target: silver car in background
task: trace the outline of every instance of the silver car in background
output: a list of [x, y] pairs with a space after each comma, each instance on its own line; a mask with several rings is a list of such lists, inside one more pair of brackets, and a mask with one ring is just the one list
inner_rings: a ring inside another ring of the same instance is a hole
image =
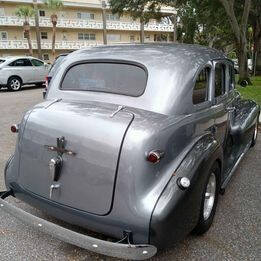
[[33, 57], [19, 57], [15, 56], [17, 57], [12, 57], [0, 58], [0, 87], [7, 87], [11, 91], [16, 91], [20, 90], [23, 85], [28, 84], [35, 84], [38, 86], [42, 86], [45, 81], [45, 78], [48, 73], [48, 65], [42, 61]]

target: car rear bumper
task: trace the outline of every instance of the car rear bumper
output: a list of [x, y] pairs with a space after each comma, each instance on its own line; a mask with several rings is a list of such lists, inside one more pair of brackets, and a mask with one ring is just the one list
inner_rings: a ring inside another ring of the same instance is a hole
[[[78, 233], [55, 224], [35, 216], [20, 209], [5, 201], [3, 198], [6, 197], [3, 192], [0, 201], [0, 211], [4, 211], [15, 217], [21, 221], [33, 227], [39, 231], [46, 233], [56, 238], [65, 242], [69, 243], [96, 253], [119, 258], [125, 259], [144, 260], [149, 258], [155, 255], [158, 249], [154, 246], [146, 244], [138, 245], [115, 243], [98, 239], [85, 235]], [[8, 196], [12, 194], [11, 192]]]

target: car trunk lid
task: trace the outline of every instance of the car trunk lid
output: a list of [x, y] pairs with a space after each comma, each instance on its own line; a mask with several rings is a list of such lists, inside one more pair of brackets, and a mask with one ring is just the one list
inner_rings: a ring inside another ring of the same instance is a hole
[[[82, 104], [69, 102], [60, 101], [44, 108], [34, 110], [27, 121], [21, 142], [20, 151], [20, 163], [19, 182], [24, 188], [45, 198], [50, 198], [51, 185], [57, 185], [60, 187], [52, 191], [51, 199], [59, 203], [88, 212], [100, 215], [108, 214], [112, 205], [114, 188], [116, 180], [117, 168], [122, 143], [126, 132], [134, 117], [131, 113], [120, 111], [114, 114], [118, 107], [114, 105], [110, 105], [103, 103], [86, 103]], [[59, 179], [54, 181], [50, 172], [49, 165], [50, 160], [56, 158], [59, 154], [56, 150], [52, 151], [50, 147], [57, 148], [57, 138], [65, 137], [65, 149], [74, 153], [62, 153], [62, 165]]]

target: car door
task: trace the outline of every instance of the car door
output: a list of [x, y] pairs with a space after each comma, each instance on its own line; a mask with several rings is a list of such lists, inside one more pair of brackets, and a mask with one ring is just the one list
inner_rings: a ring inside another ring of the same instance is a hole
[[252, 105], [249, 106], [249, 101], [247, 100], [241, 99], [239, 92], [235, 88], [235, 79], [234, 68], [232, 63], [230, 63], [228, 73], [229, 83], [229, 87], [228, 94], [230, 101], [230, 105], [228, 109], [229, 111], [229, 122], [230, 120], [229, 129], [229, 133], [233, 139], [233, 144], [234, 148], [233, 153], [236, 153], [236, 156], [239, 156], [248, 144], [252, 141], [253, 133], [249, 127], [248, 129], [246, 122], [248, 122], [248, 117], [251, 113]]
[[34, 78], [34, 82], [43, 82], [45, 81], [45, 77], [46, 77], [48, 73], [48, 69], [46, 65], [41, 61], [37, 59], [31, 59], [32, 65], [33, 63]]
[[212, 131], [214, 124], [214, 110], [211, 109], [211, 100], [210, 91], [212, 79], [211, 73], [212, 69], [212, 63], [207, 63], [206, 65], [199, 69], [194, 78], [194, 85], [192, 93], [193, 112], [193, 116], [194, 120], [188, 126], [188, 132], [193, 131], [195, 136], [199, 136], [208, 131]]
[[10, 64], [9, 65], [10, 72], [10, 76], [15, 75], [19, 76], [22, 80], [24, 84], [33, 82], [33, 68], [32, 64], [30, 60], [26, 58], [21, 58], [14, 61]]

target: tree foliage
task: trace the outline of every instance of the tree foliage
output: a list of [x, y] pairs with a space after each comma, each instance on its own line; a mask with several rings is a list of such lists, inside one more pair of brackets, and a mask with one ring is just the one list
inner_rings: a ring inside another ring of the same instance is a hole
[[261, 4], [260, 0], [252, 0], [252, 5], [250, 11], [249, 18], [249, 22], [252, 28], [253, 46], [253, 53], [254, 51], [255, 60], [254, 62], [256, 66], [255, 65], [254, 71], [255, 71], [257, 75], [261, 75]]
[[56, 28], [58, 17], [56, 12], [63, 7], [63, 3], [62, 0], [45, 0], [44, 2], [47, 8], [52, 11], [51, 17], [51, 21], [53, 26], [52, 35], [52, 53], [55, 57], [55, 51], [56, 33]]
[[127, 12], [134, 20], [139, 19], [143, 20], [147, 24], [151, 18], [155, 18], [159, 19], [163, 16], [162, 15], [160, 11], [161, 9], [161, 5], [160, 1], [137, 0], [130, 0], [132, 1], [126, 0], [110, 0], [109, 2], [112, 12], [112, 13], [116, 13], [122, 16], [124, 12]]
[[63, 1], [61, 0], [45, 0], [44, 3], [48, 9], [54, 12], [54, 13], [59, 9], [63, 7]]
[[[253, 37], [254, 47], [260, 58], [258, 58], [261, 67], [261, 5], [260, 0], [171, 0], [159, 0], [159, 1], [137, 0], [130, 1], [115, 0], [110, 1], [112, 12], [122, 14], [127, 11], [134, 19], [142, 18], [146, 23], [151, 18], [157, 17], [158, 19], [167, 14], [160, 14], [160, 7], [163, 5], [175, 7], [178, 11], [179, 22], [178, 25], [178, 40], [187, 43], [197, 43], [210, 46], [224, 51], [229, 54], [230, 52], [237, 55], [241, 67], [240, 76], [241, 80], [248, 78], [247, 67], [247, 56], [250, 50], [249, 42], [249, 38]], [[251, 25], [252, 33], [248, 30]]]
[[31, 39], [30, 30], [30, 18], [34, 16], [35, 12], [33, 8], [29, 6], [21, 6], [17, 8], [15, 13], [17, 17], [24, 19], [23, 25], [24, 29], [24, 34], [27, 39], [28, 42], [29, 52], [31, 56], [33, 55], [33, 51]]
[[34, 16], [35, 12], [34, 9], [29, 6], [21, 6], [17, 8], [15, 14], [18, 17], [23, 19], [27, 22], [29, 23], [29, 19]]

